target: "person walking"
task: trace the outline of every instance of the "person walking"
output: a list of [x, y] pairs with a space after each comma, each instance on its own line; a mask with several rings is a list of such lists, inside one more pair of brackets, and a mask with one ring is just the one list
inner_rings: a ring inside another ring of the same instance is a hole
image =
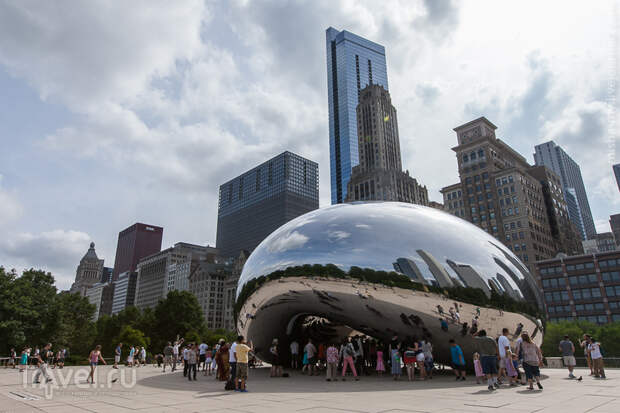
[[481, 363], [483, 371], [486, 377], [489, 391], [492, 391], [499, 387], [497, 380], [497, 376], [498, 372], [497, 368], [498, 358], [498, 346], [496, 341], [490, 337], [487, 336], [486, 331], [482, 328], [475, 337], [476, 342], [480, 356]]
[[141, 347], [140, 352], [140, 363], [144, 366], [146, 366], [146, 351], [144, 347]]
[[229, 356], [230, 374], [230, 378], [233, 383], [236, 383], [236, 358], [235, 354], [237, 343], [238, 345], [239, 340], [243, 338], [243, 336], [238, 336], [236, 341], [232, 343], [232, 344], [229, 349]]
[[193, 344], [189, 343], [183, 348], [182, 352], [183, 364], [183, 376], [186, 377], [189, 367], [188, 362], [189, 354], [189, 350]]
[[591, 358], [594, 377], [597, 378], [605, 379], [606, 377], [604, 370], [603, 358], [601, 350], [601, 344], [592, 337], [588, 337], [588, 346], [587, 348], [589, 357]]
[[9, 354], [9, 359], [6, 367], [7, 369], [10, 364], [14, 370], [16, 367], [16, 360], [17, 356], [16, 352], [14, 348], [11, 348]]
[[522, 351], [523, 355], [523, 367], [525, 371], [526, 378], [529, 385], [529, 390], [533, 390], [533, 381], [535, 380], [538, 388], [542, 391], [543, 387], [540, 381], [540, 368], [543, 364], [543, 359], [541, 350], [532, 340], [527, 331], [523, 331], [521, 335], [522, 340], [519, 344], [519, 348], [516, 352]]
[[331, 343], [328, 347], [326, 351], [326, 381], [337, 381], [337, 369], [339, 361], [339, 351], [335, 344]]
[[508, 328], [503, 328], [502, 333], [498, 339], [498, 343], [499, 357], [500, 358], [499, 365], [498, 380], [501, 385], [501, 381], [504, 377], [508, 377], [507, 372], [507, 361], [511, 361], [509, 362], [512, 363], [511, 358], [509, 358], [508, 354], [510, 350], [510, 342], [507, 336], [509, 332]]
[[28, 366], [28, 353], [29, 349], [28, 348], [24, 348], [21, 353], [20, 361], [20, 365], [19, 372], [23, 372]]
[[[53, 355], [51, 359], [43, 359], [41, 353], [37, 351], [35, 354], [35, 359], [37, 363], [37, 368], [32, 382], [36, 384], [40, 383], [39, 378], [42, 374], [45, 378], [47, 383], [52, 381], [52, 380], [48, 373], [47, 369], [49, 364], [53, 362]], [[50, 350], [52, 345], [49, 342], [43, 349], [45, 356]]]
[[199, 360], [197, 366], [199, 372], [202, 364], [203, 371], [206, 370], [206, 354], [208, 349], [208, 345], [203, 340], [198, 347], [199, 353]]
[[91, 351], [89, 355], [90, 373], [87, 379], [87, 384], [90, 378], [91, 384], [94, 384], [94, 375], [99, 359], [104, 365], [107, 364], [102, 356], [101, 351], [101, 345], [97, 345], [94, 350]]
[[569, 373], [569, 378], [574, 379], [575, 377], [573, 373], [574, 368], [576, 364], [576, 360], [574, 356], [575, 350], [574, 344], [573, 344], [568, 335], [565, 335], [563, 340], [559, 344], [559, 350], [561, 353], [564, 366], [568, 369]]
[[295, 340], [293, 340], [290, 344], [291, 364], [291, 368], [294, 369], [298, 369], [299, 367], [299, 343]]
[[462, 350], [458, 344], [457, 345], [454, 339], [449, 339], [451, 353], [452, 367], [456, 377], [456, 381], [462, 380], [466, 381], [465, 372], [466, 374], [465, 365], [466, 367], [465, 360]]

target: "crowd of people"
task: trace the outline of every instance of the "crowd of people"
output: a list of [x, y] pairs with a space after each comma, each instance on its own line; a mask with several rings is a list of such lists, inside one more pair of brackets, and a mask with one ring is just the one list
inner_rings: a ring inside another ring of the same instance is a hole
[[49, 344], [40, 349], [38, 346], [33, 348], [28, 346], [24, 347], [19, 355], [17, 353], [14, 347], [10, 349], [7, 363], [7, 367], [18, 368], [22, 372], [29, 367], [38, 367], [42, 360], [44, 360], [47, 366], [53, 369], [56, 368], [62, 369], [65, 364], [65, 360], [68, 356], [69, 352], [67, 348], [59, 348], [55, 351], [52, 350], [51, 344]]

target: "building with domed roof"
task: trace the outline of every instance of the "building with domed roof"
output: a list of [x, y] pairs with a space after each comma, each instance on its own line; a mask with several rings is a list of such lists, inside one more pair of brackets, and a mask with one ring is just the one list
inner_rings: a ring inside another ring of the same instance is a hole
[[78, 293], [85, 297], [86, 294], [86, 290], [95, 284], [100, 282], [103, 274], [104, 261], [103, 259], [99, 259], [95, 251], [95, 243], [91, 241], [90, 247], [86, 253], [80, 261], [76, 271], [76, 277], [74, 282], [71, 287], [70, 292], [73, 293]]

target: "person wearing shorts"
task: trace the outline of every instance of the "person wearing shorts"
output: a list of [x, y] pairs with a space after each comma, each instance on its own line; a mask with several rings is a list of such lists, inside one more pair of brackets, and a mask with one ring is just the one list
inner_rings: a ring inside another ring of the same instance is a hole
[[248, 365], [249, 357], [248, 355], [251, 350], [251, 348], [245, 344], [244, 336], [239, 336], [237, 340], [237, 344], [235, 348], [235, 357], [237, 364], [236, 378], [235, 381], [236, 386], [235, 390], [241, 392], [247, 392], [246, 386], [246, 382], [248, 377]]
[[457, 345], [454, 339], [449, 339], [451, 354], [451, 365], [456, 377], [456, 381], [462, 380], [466, 380], [465, 376], [466, 372], [465, 367], [465, 361], [464, 356], [462, 350], [459, 345]]
[[574, 368], [576, 364], [576, 360], [574, 356], [575, 349], [574, 345], [570, 339], [568, 335], [565, 335], [563, 340], [559, 344], [559, 349], [562, 355], [563, 365], [568, 368], [569, 374], [569, 378], [574, 379], [575, 377], [573, 373]]
[[498, 371], [497, 367], [498, 359], [498, 346], [496, 341], [486, 335], [486, 330], [480, 330], [475, 338], [483, 371], [487, 378], [488, 388], [491, 391], [499, 387], [497, 380]]
[[119, 343], [116, 348], [115, 351], [114, 363], [113, 367], [114, 369], [118, 369], [118, 363], [120, 363], [121, 357], [121, 355], [122, 343]]

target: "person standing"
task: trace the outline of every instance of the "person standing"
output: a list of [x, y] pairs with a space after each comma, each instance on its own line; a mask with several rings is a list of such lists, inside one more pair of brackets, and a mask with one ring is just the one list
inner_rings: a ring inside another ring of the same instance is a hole
[[163, 351], [164, 357], [163, 368], [163, 372], [165, 372], [166, 365], [170, 365], [171, 366], [171, 370], [174, 371], [173, 356], [173, 348], [171, 344], [171, 342], [168, 342], [166, 347], [165, 347]]
[[102, 356], [101, 351], [101, 345], [97, 345], [95, 349], [90, 352], [89, 357], [90, 369], [90, 373], [87, 379], [87, 384], [90, 378], [91, 384], [94, 384], [94, 375], [99, 359], [103, 364], [107, 364]]
[[133, 367], [134, 363], [134, 357], [136, 357], [135, 351], [135, 347], [134, 346], [130, 346], [129, 354], [127, 360], [128, 367]]
[[[48, 360], [44, 360], [41, 356], [40, 352], [37, 351], [35, 354], [35, 358], [38, 367], [35, 374], [32, 382], [36, 384], [40, 383], [39, 378], [42, 374], [45, 378], [47, 383], [52, 381], [47, 371], [48, 364]], [[46, 354], [51, 348], [51, 343], [48, 343], [43, 349]]]
[[510, 351], [510, 342], [507, 336], [509, 332], [508, 328], [502, 328], [502, 335], [498, 339], [498, 346], [500, 362], [499, 364], [498, 381], [507, 376], [507, 363], [509, 360], [511, 364], [512, 363], [511, 359], [508, 354]]
[[281, 360], [279, 354], [278, 343], [278, 339], [274, 338], [271, 346], [269, 350], [271, 355], [271, 366], [270, 377], [282, 377], [282, 365]]
[[235, 355], [236, 347], [238, 344], [239, 340], [243, 338], [242, 336], [238, 336], [236, 341], [231, 344], [229, 351], [230, 376], [233, 383], [236, 383], [236, 357]]
[[584, 334], [582, 338], [582, 341], [580, 341], [580, 345], [583, 349], [585, 358], [589, 369], [590, 369], [590, 376], [594, 376], [594, 372], [590, 355], [588, 351], [588, 347], [590, 336], [586, 334]]
[[574, 345], [570, 339], [568, 335], [565, 335], [563, 340], [559, 344], [559, 351], [561, 352], [564, 365], [568, 369], [569, 373], [569, 378], [574, 379], [575, 377], [573, 373], [574, 368], [576, 364], [576, 360], [574, 356], [575, 349]]
[[308, 342], [304, 348], [304, 350], [306, 353], [308, 361], [308, 366], [309, 376], [315, 375], [314, 374], [315, 370], [315, 366], [317, 362], [316, 356], [317, 354], [317, 350], [314, 344], [313, 343], [311, 337], [310, 339], [309, 337]]
[[326, 381], [337, 381], [337, 368], [339, 360], [339, 351], [332, 342], [328, 347], [326, 351]]
[[177, 335], [177, 341], [174, 342], [173, 349], [173, 366], [172, 371], [176, 371], [177, 364], [179, 361], [179, 349], [181, 344], [183, 343], [184, 339], [182, 338], [179, 339]]
[[140, 363], [144, 366], [146, 366], [146, 351], [144, 347], [141, 347], [140, 354]]
[[187, 376], [189, 381], [196, 380], [197, 366], [197, 362], [199, 358], [199, 351], [197, 354], [197, 348], [195, 343], [190, 343], [188, 348], [186, 349], [187, 353]]
[[424, 354], [424, 367], [426, 372], [426, 376], [430, 379], [433, 379], [434, 361], [433, 356], [432, 351], [433, 353], [433, 348], [431, 342], [428, 340], [422, 340], [422, 350]]
[[244, 336], [238, 336], [234, 354], [237, 363], [236, 370], [237, 368], [236, 375], [235, 390], [242, 392], [247, 392], [246, 386], [246, 382], [248, 378], [248, 365], [249, 357], [248, 355], [251, 350], [251, 348], [245, 344]]
[[115, 353], [113, 369], [118, 369], [118, 363], [120, 362], [122, 350], [122, 342], [119, 342], [116, 348], [115, 349]]
[[603, 358], [601, 350], [601, 344], [592, 337], [588, 337], [588, 346], [587, 348], [589, 357], [591, 358], [594, 377], [597, 378], [605, 379], [606, 377], [604, 370]]
[[191, 347], [191, 343], [189, 343], [183, 348], [182, 352], [183, 364], [183, 376], [186, 378], [189, 367], [188, 362], [189, 354], [189, 350]]
[[28, 366], [28, 348], [24, 348], [22, 352], [21, 351], [20, 364], [20, 370], [18, 371], [23, 372]]
[[7, 369], [10, 364], [14, 370], [16, 367], [16, 356], [17, 358], [16, 352], [14, 348], [11, 348], [9, 354], [9, 360], [7, 364]]
[[350, 366], [354, 377], [356, 381], [359, 380], [353, 359], [355, 355], [355, 349], [351, 337], [348, 337], [343, 349], [343, 360], [342, 379], [343, 381], [347, 380], [345, 376], [347, 371], [347, 367]]
[[197, 367], [199, 371], [202, 364], [203, 368], [203, 371], [206, 371], [206, 356], [208, 348], [208, 346], [203, 340], [199, 346], [198, 345], [199, 351], [199, 361]]
[[397, 335], [394, 335], [389, 344], [389, 350], [391, 366], [391, 373], [394, 380], [399, 380], [401, 373], [401, 364], [400, 347], [400, 343]]
[[294, 340], [290, 343], [291, 363], [291, 368], [294, 369], [298, 369], [299, 367], [299, 343], [295, 340]]
[[488, 389], [492, 392], [495, 388], [499, 388], [497, 381], [497, 376], [498, 372], [497, 367], [498, 346], [495, 340], [486, 335], [486, 330], [480, 330], [475, 338], [478, 349], [478, 353], [480, 354], [480, 358], [483, 371], [487, 379]]
[[526, 378], [529, 384], [529, 390], [533, 390], [533, 380], [535, 380], [539, 389], [541, 390], [544, 388], [540, 382], [540, 368], [543, 364], [543, 359], [541, 350], [532, 340], [527, 331], [523, 331], [521, 336], [522, 340], [519, 345], [520, 347], [516, 352], [522, 351], [523, 355], [523, 367], [525, 371]]
[[465, 361], [464, 356], [462, 350], [458, 344], [457, 345], [454, 339], [449, 340], [451, 352], [452, 367], [454, 371], [456, 377], [456, 381], [462, 380], [466, 380], [465, 375]]

